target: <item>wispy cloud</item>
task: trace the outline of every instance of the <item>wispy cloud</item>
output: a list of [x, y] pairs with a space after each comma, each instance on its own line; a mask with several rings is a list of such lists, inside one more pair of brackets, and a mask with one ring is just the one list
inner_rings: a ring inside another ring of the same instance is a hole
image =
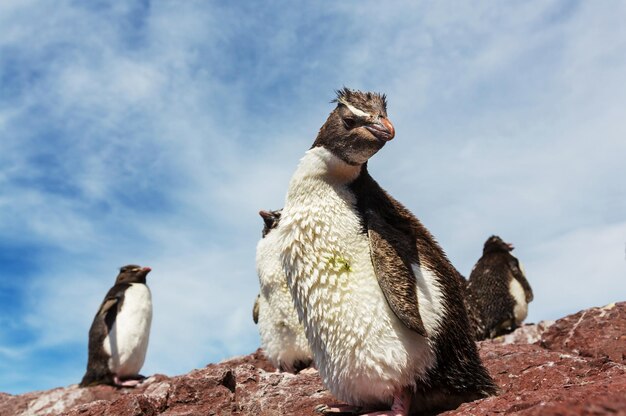
[[[260, 8], [250, 5], [144, 2], [117, 5], [13, 1], [0, 4], [0, 232], [0, 352], [1, 390], [15, 392], [77, 382], [85, 367], [87, 334], [94, 312], [116, 275], [116, 268], [130, 262], [150, 265], [155, 315], [145, 372], [181, 373], [203, 364], [256, 349], [259, 340], [249, 314], [257, 288], [253, 254], [261, 229], [258, 209], [281, 207], [290, 175], [331, 108], [332, 90], [343, 85], [386, 92], [390, 99], [390, 116], [399, 135], [371, 161], [370, 169], [380, 183], [418, 215], [437, 237], [459, 269], [467, 274], [478, 257], [484, 240], [493, 232], [514, 243], [537, 295], [530, 309], [530, 320], [552, 318], [588, 306], [613, 301], [624, 290], [626, 201], [623, 164], [626, 85], [626, 33], [620, 20], [624, 6], [563, 2], [527, 2], [515, 5], [431, 3], [331, 5], [291, 8], [275, 2]], [[18, 375], [37, 373], [35, 380]]]

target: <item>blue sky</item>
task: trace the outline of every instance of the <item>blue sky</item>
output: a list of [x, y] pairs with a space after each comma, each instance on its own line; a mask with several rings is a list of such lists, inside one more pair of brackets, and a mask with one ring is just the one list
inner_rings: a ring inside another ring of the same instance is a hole
[[589, 307], [626, 299], [626, 30], [626, 2], [553, 1], [505, 2], [333, 2], [245, 4], [241, 2], [43, 2], [11, 0], [0, 3], [0, 391], [16, 393], [78, 383], [86, 365], [88, 327], [102, 298], [112, 284], [119, 267], [130, 262], [153, 267], [148, 281], [153, 293], [154, 321], [144, 373], [178, 374], [235, 355], [249, 353], [260, 344], [250, 311], [258, 286], [253, 257], [262, 226], [257, 210], [281, 208], [290, 175], [332, 108], [333, 90], [343, 86], [386, 93], [397, 137], [372, 159], [369, 169], [380, 184], [411, 209], [434, 234], [456, 266], [466, 276], [480, 255], [485, 238], [495, 233], [514, 244], [536, 294], [527, 321], [556, 318]]

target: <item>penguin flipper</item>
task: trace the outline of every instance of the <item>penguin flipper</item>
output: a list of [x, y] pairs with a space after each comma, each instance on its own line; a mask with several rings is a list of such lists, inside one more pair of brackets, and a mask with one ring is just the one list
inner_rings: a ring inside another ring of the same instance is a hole
[[418, 259], [415, 242], [412, 237], [386, 223], [381, 216], [372, 210], [367, 210], [366, 217], [371, 259], [378, 282], [385, 297], [394, 314], [410, 329], [425, 337], [427, 334], [419, 310], [416, 277], [412, 269], [412, 265], [418, 264]]
[[115, 321], [118, 313], [121, 309], [124, 301], [124, 295], [127, 288], [130, 287], [130, 283], [121, 283], [113, 286], [106, 295], [97, 314], [97, 316], [103, 317], [107, 328], [107, 335], [110, 331]]
[[108, 298], [104, 300], [102, 304], [98, 313], [101, 316], [106, 314], [110, 311], [112, 307], [117, 306], [119, 300], [120, 299], [116, 297], [114, 298]]
[[253, 320], [255, 324], [258, 324], [259, 312], [259, 299], [260, 295], [258, 295], [254, 303], [253, 310]]
[[510, 269], [512, 270], [513, 276], [521, 285], [524, 290], [525, 294], [525, 299], [527, 303], [531, 302], [534, 297], [532, 290], [529, 283], [526, 278], [524, 272], [523, 267], [517, 258], [513, 256], [510, 256], [509, 265]]

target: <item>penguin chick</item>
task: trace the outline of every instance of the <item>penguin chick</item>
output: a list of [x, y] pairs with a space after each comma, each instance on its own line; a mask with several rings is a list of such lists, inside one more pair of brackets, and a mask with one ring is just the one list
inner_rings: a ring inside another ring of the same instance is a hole
[[484, 245], [482, 257], [478, 261], [471, 272], [467, 287], [469, 307], [474, 310], [470, 313], [478, 318], [475, 324], [476, 340], [491, 338], [511, 332], [522, 324], [527, 316], [529, 302], [533, 301], [533, 292], [525, 276], [523, 267], [517, 258], [511, 254], [514, 245], [506, 243], [499, 237], [494, 235], [488, 238]]
[[152, 314], [151, 292], [146, 284], [146, 276], [152, 270], [148, 267], [143, 267], [135, 265], [128, 265], [121, 268], [114, 285], [108, 292], [95, 316], [89, 332], [88, 355], [87, 370], [79, 386], [84, 387], [100, 384], [109, 384], [121, 387], [134, 387], [144, 378], [139, 372], [144, 362], [148, 345]]
[[253, 312], [253, 318], [258, 324], [262, 347], [267, 357], [273, 365], [281, 371], [297, 373], [301, 370], [310, 366], [312, 362], [312, 355], [302, 325], [298, 320], [292, 297], [287, 286], [285, 274], [280, 263], [279, 245], [275, 233], [271, 232], [278, 225], [280, 218], [280, 210], [276, 211], [259, 211], [264, 221], [263, 238], [258, 242], [256, 258], [257, 272], [259, 277], [261, 292], [258, 297]]
[[[457, 407], [461, 403], [495, 394], [496, 387], [480, 360], [469, 326], [463, 300], [460, 276], [434, 238], [415, 216], [380, 187], [368, 172], [367, 161], [395, 136], [394, 127], [387, 117], [386, 97], [376, 93], [355, 91], [345, 88], [337, 92], [337, 105], [321, 128], [313, 145], [304, 155], [291, 179], [280, 223], [274, 232], [280, 242], [283, 267], [318, 370], [325, 386], [340, 400], [369, 410], [392, 409], [378, 414], [406, 415], [410, 412], [433, 412]], [[324, 412], [344, 411], [348, 409], [321, 407]]]

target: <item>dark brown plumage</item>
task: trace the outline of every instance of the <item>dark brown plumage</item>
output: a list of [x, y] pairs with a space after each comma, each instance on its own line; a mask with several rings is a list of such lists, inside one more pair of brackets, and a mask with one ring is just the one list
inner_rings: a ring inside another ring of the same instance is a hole
[[[482, 364], [473, 339], [463, 299], [462, 277], [449, 261], [443, 250], [432, 235], [410, 211], [383, 190], [369, 174], [364, 164], [360, 176], [350, 185], [357, 197], [357, 208], [362, 214], [364, 231], [368, 231], [373, 257], [384, 258], [391, 267], [376, 269], [381, 287], [393, 311], [404, 324], [421, 334], [423, 330], [416, 295], [415, 277], [410, 270], [410, 264], [422, 264], [436, 273], [445, 293], [445, 320], [439, 333], [435, 334], [431, 341], [436, 347], [437, 365], [429, 370], [426, 380], [419, 382], [416, 403], [420, 403], [420, 410], [440, 410], [454, 408], [462, 403], [495, 394], [498, 389]], [[394, 286], [394, 291], [388, 290], [385, 286]], [[385, 250], [377, 249], [381, 242]], [[398, 312], [398, 304], [404, 306]]]
[[262, 218], [264, 222], [264, 226], [262, 232], [262, 237], [265, 237], [272, 229], [276, 228], [280, 220], [281, 210], [272, 210], [268, 211], [262, 210], [258, 212]]
[[519, 283], [523, 291], [523, 302], [529, 303], [533, 298], [533, 292], [522, 270], [518, 259], [510, 253], [513, 249], [512, 245], [504, 242], [499, 236], [492, 236], [484, 243], [483, 254], [474, 267], [470, 275], [467, 287], [468, 306], [474, 318], [473, 324], [477, 340], [491, 338], [511, 332], [521, 324], [520, 317], [515, 316], [516, 299], [511, 292], [511, 285], [513, 280]]
[[[383, 147], [386, 142], [394, 137], [395, 133], [394, 127], [387, 118], [387, 104], [385, 95], [369, 92], [365, 93], [344, 88], [337, 92], [337, 97], [334, 101], [338, 103], [337, 108], [331, 113], [321, 129], [312, 147], [324, 147], [330, 150], [348, 164], [357, 165], [364, 163], [374, 154]], [[361, 110], [367, 111], [372, 116], [362, 117], [356, 116], [347, 106], [351, 105]], [[343, 140], [335, 140], [340, 136]]]
[[260, 294], [258, 294], [255, 300], [252, 313], [253, 321], [256, 324], [258, 324], [259, 312], [259, 302]]

